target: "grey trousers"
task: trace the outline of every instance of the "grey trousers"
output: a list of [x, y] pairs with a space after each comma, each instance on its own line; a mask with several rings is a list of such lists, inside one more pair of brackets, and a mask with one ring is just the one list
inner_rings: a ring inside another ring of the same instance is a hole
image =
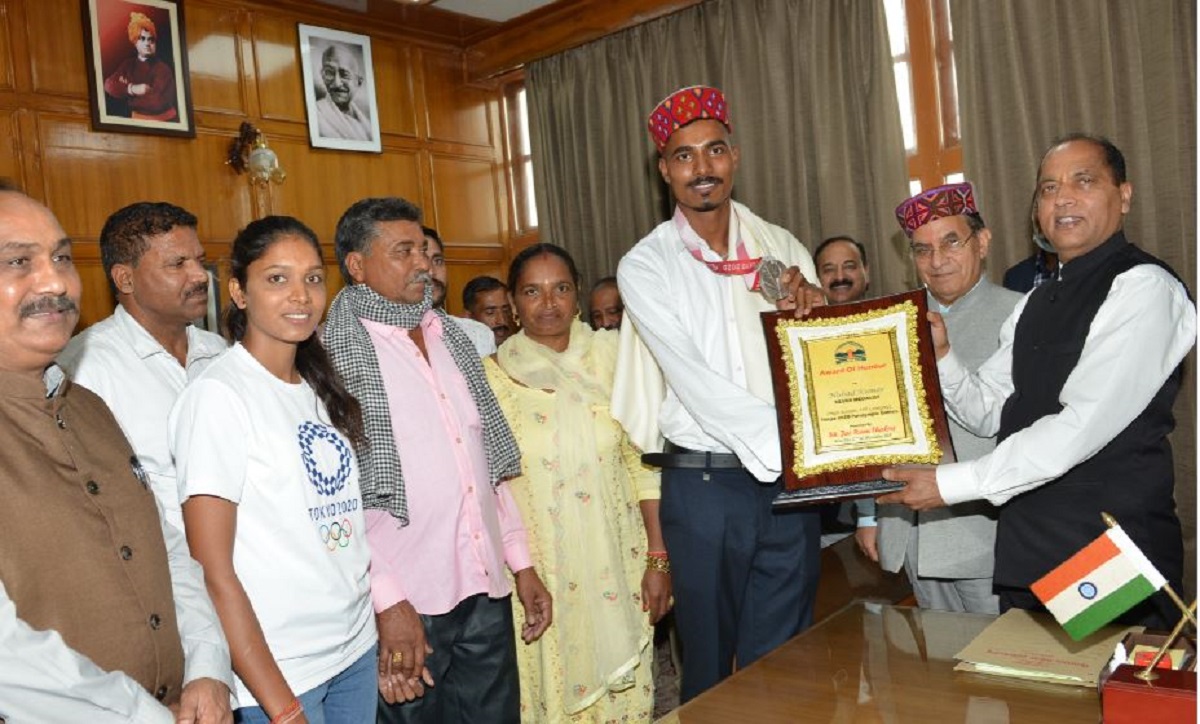
[[904, 566], [920, 608], [935, 610], [992, 614], [999, 614], [999, 597], [993, 593], [993, 581], [991, 577], [954, 579], [921, 577], [917, 575], [917, 550], [918, 528], [914, 525], [909, 531]]

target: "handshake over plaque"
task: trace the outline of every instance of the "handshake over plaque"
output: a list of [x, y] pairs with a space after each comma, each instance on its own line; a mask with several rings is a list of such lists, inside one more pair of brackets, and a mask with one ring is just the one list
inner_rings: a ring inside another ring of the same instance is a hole
[[[784, 312], [762, 313], [771, 368], [781, 441], [785, 492], [776, 499], [775, 505], [811, 504], [843, 499], [876, 496], [902, 488], [902, 484], [882, 480], [881, 473], [885, 467], [904, 464], [935, 464], [955, 461], [942, 399], [929, 327], [925, 291], [919, 290], [866, 301], [820, 307], [799, 320]], [[761, 274], [765, 296], [766, 274]]]

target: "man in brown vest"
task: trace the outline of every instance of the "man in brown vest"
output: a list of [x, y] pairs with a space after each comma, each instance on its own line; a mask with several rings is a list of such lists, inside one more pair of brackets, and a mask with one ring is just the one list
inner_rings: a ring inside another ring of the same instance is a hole
[[19, 192], [0, 189], [0, 426], [7, 438], [0, 455], [0, 611], [0, 718], [10, 721], [115, 722], [231, 722], [229, 652], [197, 566], [189, 555], [181, 531], [163, 523], [145, 474], [105, 403], [87, 389], [73, 385], [53, 362], [77, 324], [81, 282], [73, 263], [71, 243], [50, 210]]

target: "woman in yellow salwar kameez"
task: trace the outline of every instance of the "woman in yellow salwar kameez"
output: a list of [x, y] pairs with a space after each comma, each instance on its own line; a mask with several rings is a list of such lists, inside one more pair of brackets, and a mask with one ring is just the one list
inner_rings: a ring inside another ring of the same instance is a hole
[[[521, 252], [511, 264], [509, 286], [523, 329], [504, 343], [487, 367], [491, 384], [521, 447], [523, 475], [508, 482], [523, 518], [535, 564], [554, 599], [554, 623], [541, 640], [529, 645], [518, 644], [522, 717], [524, 722], [650, 722], [653, 706], [652, 663], [652, 623], [668, 611], [670, 596], [669, 566], [658, 523], [658, 473], [640, 464], [640, 455], [608, 412], [618, 343], [616, 331], [594, 331], [577, 319], [579, 279], [572, 259], [561, 247], [539, 243]], [[523, 609], [514, 604], [515, 626], [520, 634]]]

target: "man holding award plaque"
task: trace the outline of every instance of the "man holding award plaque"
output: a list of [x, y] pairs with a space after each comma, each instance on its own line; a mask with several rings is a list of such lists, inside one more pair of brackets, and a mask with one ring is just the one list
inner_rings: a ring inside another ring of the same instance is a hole
[[[1107, 139], [1077, 134], [1058, 140], [1041, 159], [1034, 205], [1037, 224], [1058, 253], [1061, 264], [1056, 279], [1044, 283], [1024, 297], [1002, 329], [999, 350], [973, 374], [961, 362], [952, 336], [947, 343], [943, 321], [931, 314], [941, 384], [951, 415], [978, 434], [999, 436], [995, 451], [976, 460], [930, 468], [899, 468], [885, 471], [885, 477], [906, 483], [904, 490], [879, 498], [921, 511], [983, 498], [999, 506], [994, 581], [1002, 609], [1041, 607], [1028, 587], [1105, 531], [1101, 512], [1109, 512], [1175, 588], [1182, 577], [1182, 533], [1175, 511], [1172, 452], [1166, 437], [1174, 427], [1172, 407], [1182, 379], [1181, 362], [1196, 341], [1196, 310], [1183, 283], [1166, 264], [1129, 243], [1121, 229], [1133, 195], [1122, 153]], [[1167, 628], [1179, 613], [1158, 594], [1123, 616], [1121, 622]]]
[[[819, 564], [819, 521], [815, 508], [774, 514], [771, 502], [782, 489], [780, 440], [761, 312], [794, 309], [797, 316], [825, 301], [819, 290], [805, 281], [817, 279], [811, 256], [792, 234], [763, 220], [730, 198], [739, 155], [730, 138], [731, 129], [724, 94], [712, 87], [690, 87], [669, 95], [651, 113], [648, 126], [659, 153], [658, 168], [676, 200], [675, 215], [644, 238], [620, 261], [617, 277], [631, 323], [621, 326], [622, 346], [614, 392], [613, 413], [645, 453], [644, 462], [662, 468], [661, 520], [674, 587], [676, 619], [682, 652], [681, 697], [685, 702], [730, 674], [734, 661], [742, 668], [811, 624]], [[635, 352], [647, 348], [652, 358]]]
[[[992, 283], [983, 274], [992, 234], [979, 214], [971, 183], [955, 183], [920, 192], [897, 206], [896, 215], [909, 240], [916, 273], [927, 291], [929, 309], [940, 313], [957, 356], [968, 370], [973, 372], [998, 349], [1000, 328], [1022, 296]], [[921, 608], [997, 614], [997, 598], [992, 591], [996, 509], [986, 501], [972, 501], [928, 511], [914, 512], [902, 506], [881, 506], [876, 513], [872, 500], [859, 501], [856, 539], [864, 553], [892, 573], [904, 567]], [[994, 437], [974, 434], [951, 417], [950, 433], [958, 461], [972, 460], [994, 449]]]

